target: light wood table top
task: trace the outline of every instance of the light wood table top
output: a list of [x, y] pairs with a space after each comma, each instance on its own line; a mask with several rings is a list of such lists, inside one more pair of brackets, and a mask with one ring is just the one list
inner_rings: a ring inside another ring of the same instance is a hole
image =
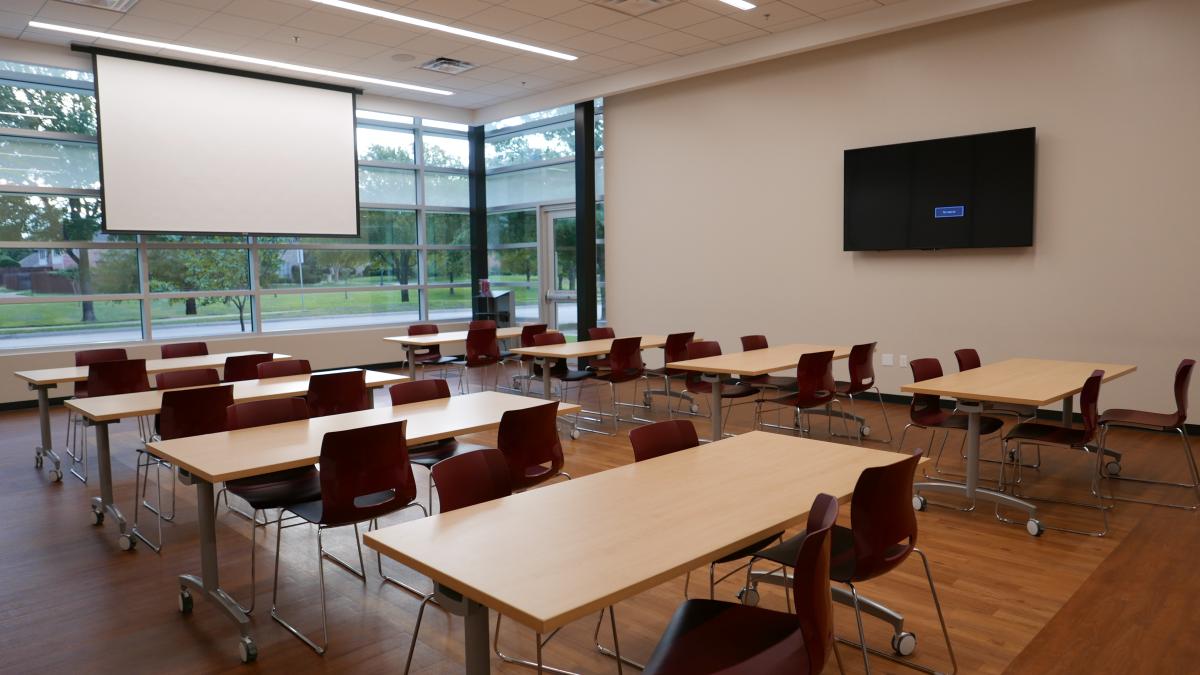
[[[114, 421], [125, 418], [156, 414], [160, 412], [163, 390], [152, 390], [136, 393], [71, 399], [65, 402], [66, 406], [94, 422]], [[306, 395], [308, 390], [309, 374], [233, 382], [233, 397], [236, 402], [244, 402]], [[406, 376], [376, 371], [366, 370], [364, 375], [368, 389], [388, 386], [410, 379]], [[340, 372], [359, 369], [340, 369], [325, 373]]]
[[[236, 352], [217, 353], [201, 356], [146, 360], [147, 375], [165, 372], [205, 368], [223, 368], [226, 358], [230, 357], [266, 353], [261, 351], [240, 351]], [[62, 383], [84, 381], [88, 378], [88, 366], [68, 367], [22, 371], [14, 372], [15, 376], [37, 386], [53, 385]], [[274, 361], [291, 358], [288, 354], [274, 353]]]
[[[522, 355], [543, 358], [563, 359], [596, 356], [610, 353], [614, 338], [606, 338], [551, 345], [514, 348], [509, 351]], [[667, 336], [655, 335], [642, 335], [640, 345], [642, 349], [649, 349], [662, 347], [666, 344]]]
[[851, 347], [842, 346], [803, 344], [788, 344], [763, 349], [729, 353], [716, 356], [667, 363], [668, 368], [707, 373], [744, 375], [748, 376], [759, 375], [790, 369], [794, 371], [802, 354], [826, 351], [833, 351], [835, 360], [848, 358]]
[[[385, 341], [394, 342], [404, 345], [421, 346], [425, 347], [459, 342], [463, 342], [467, 339], [468, 331], [460, 331], [442, 332], [434, 334], [406, 336], [399, 336], [383, 337]], [[522, 331], [522, 326], [497, 328], [497, 339], [507, 339], [520, 338]]]
[[534, 489], [502, 499], [366, 533], [366, 545], [543, 634], [802, 521], [815, 496], [823, 491], [844, 500], [851, 494], [862, 470], [902, 460], [897, 453], [755, 431], [665, 456]]
[[[406, 436], [409, 446], [497, 428], [504, 412], [546, 404], [544, 399], [494, 392], [480, 392], [400, 406], [374, 408], [367, 410], [279, 424], [150, 443], [148, 447], [155, 453], [200, 478], [214, 483], [318, 463], [324, 433], [375, 425], [404, 419], [408, 421]], [[580, 409], [579, 405], [559, 403], [558, 415], [573, 413]]]
[[1015, 358], [982, 366], [974, 369], [902, 386], [901, 392], [938, 395], [967, 400], [1038, 406], [1046, 405], [1079, 393], [1085, 380], [1095, 370], [1104, 370], [1103, 382], [1107, 382], [1135, 371], [1136, 365], [1050, 360], [1026, 358]]

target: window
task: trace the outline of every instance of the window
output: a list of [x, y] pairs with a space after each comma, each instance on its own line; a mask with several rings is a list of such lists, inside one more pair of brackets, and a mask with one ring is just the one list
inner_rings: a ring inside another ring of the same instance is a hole
[[94, 100], [90, 73], [0, 60], [0, 350], [146, 339], [166, 339], [468, 318], [471, 304], [466, 135], [463, 126], [361, 109], [357, 114], [361, 217], [358, 237], [135, 236], [103, 234]]

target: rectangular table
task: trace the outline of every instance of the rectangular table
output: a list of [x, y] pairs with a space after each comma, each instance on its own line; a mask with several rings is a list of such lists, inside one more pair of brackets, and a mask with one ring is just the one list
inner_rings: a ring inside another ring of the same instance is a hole
[[668, 363], [669, 368], [703, 373], [703, 380], [712, 384], [710, 411], [713, 441], [722, 439], [721, 400], [721, 380], [727, 376], [757, 376], [785, 370], [794, 371], [801, 356], [807, 353], [833, 351], [834, 360], [849, 358], [850, 347], [806, 344], [789, 344], [779, 346]]
[[[127, 531], [127, 524], [113, 497], [109, 425], [123, 419], [157, 414], [161, 410], [162, 389], [136, 393], [74, 399], [68, 400], [65, 405], [83, 417], [89, 426], [95, 427], [97, 443], [97, 465], [100, 482], [100, 496], [92, 498], [93, 523], [102, 524], [105, 512], [113, 516], [119, 527], [119, 543], [123, 549], [131, 548], [136, 531]], [[308, 389], [309, 375], [294, 375], [281, 377], [233, 382], [233, 397], [236, 402], [244, 402], [306, 395]], [[368, 388], [379, 388], [407, 380], [405, 376], [367, 370], [365, 377]]]
[[[14, 372], [15, 377], [27, 381], [29, 389], [37, 391], [41, 446], [35, 448], [35, 465], [40, 469], [46, 457], [50, 457], [54, 465], [51, 474], [56, 482], [62, 480], [61, 459], [53, 449], [49, 409], [49, 390], [59, 384], [86, 381], [88, 372], [88, 366], [67, 367], [31, 370]], [[239, 351], [180, 358], [146, 360], [147, 374], [203, 368], [222, 368], [227, 357], [265, 353], [260, 351]], [[276, 353], [272, 356], [277, 360], [290, 358], [289, 355]]]
[[[404, 345], [410, 378], [416, 379], [416, 351], [419, 349], [461, 342], [465, 342], [468, 332], [464, 330], [423, 335], [399, 336], [393, 336], [382, 338], [387, 341]], [[520, 326], [497, 328], [497, 340], [503, 340], [521, 337], [522, 329], [521, 325]]]
[[[180, 575], [181, 593], [189, 597], [192, 589], [212, 599], [239, 625], [241, 640], [253, 643], [249, 628], [249, 618], [219, 586], [213, 484], [318, 463], [324, 433], [386, 423], [403, 419], [408, 420], [406, 432], [407, 443], [414, 445], [497, 428], [504, 412], [545, 404], [544, 400], [495, 392], [481, 392], [419, 403], [354, 412], [274, 425], [152, 443], [148, 446], [154, 453], [175, 465], [197, 486], [197, 505], [201, 554], [201, 575]], [[559, 415], [575, 412], [579, 406], [559, 403]]]
[[902, 460], [897, 453], [755, 431], [728, 439], [513, 495], [502, 499], [370, 532], [363, 537], [367, 546], [464, 594], [468, 601], [465, 642], [467, 674], [489, 673], [488, 607], [543, 635], [802, 521], [816, 496], [823, 491], [844, 500], [851, 494], [862, 470]]
[[[551, 369], [560, 360], [598, 356], [610, 353], [614, 338], [601, 339], [562, 343], [562, 344], [515, 348], [509, 351], [524, 356], [531, 356], [542, 366], [543, 388], [543, 398], [551, 399]], [[667, 337], [659, 335], [642, 335], [640, 345], [641, 349], [659, 348], [666, 345]]]
[[1041, 532], [1036, 505], [1007, 494], [979, 487], [980, 419], [986, 403], [1000, 403], [1039, 407], [1059, 401], [1063, 402], [1062, 425], [1071, 426], [1073, 419], [1073, 397], [1080, 392], [1086, 379], [1095, 370], [1104, 370], [1103, 382], [1107, 382], [1135, 371], [1137, 367], [1132, 365], [1019, 358], [1015, 358], [948, 375], [902, 386], [901, 391], [906, 393], [938, 395], [958, 399], [958, 410], [968, 414], [966, 483], [962, 485], [936, 482], [916, 483], [915, 491], [965, 496], [968, 501], [967, 511], [974, 510], [977, 498], [1013, 507], [1029, 514], [1028, 529], [1035, 536]]

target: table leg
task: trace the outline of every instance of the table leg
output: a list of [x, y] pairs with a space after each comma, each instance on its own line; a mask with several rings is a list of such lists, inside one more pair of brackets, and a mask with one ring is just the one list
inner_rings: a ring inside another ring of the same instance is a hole
[[406, 355], [406, 359], [408, 363], [409, 376], [411, 380], [417, 380], [417, 375], [416, 362], [415, 358], [416, 354], [416, 347], [412, 345], [405, 345]]
[[1071, 427], [1073, 423], [1073, 396], [1067, 396], [1063, 401], [1062, 425], [1066, 427]]
[[243, 663], [257, 659], [257, 647], [250, 633], [249, 618], [238, 605], [219, 585], [217, 549], [215, 525], [216, 510], [212, 483], [194, 477], [189, 477], [196, 484], [199, 535], [201, 554], [201, 575], [182, 575], [178, 577], [180, 587], [179, 606], [182, 613], [189, 613], [192, 609], [192, 592], [203, 595], [213, 601], [238, 625], [240, 633], [238, 646]]
[[61, 460], [53, 448], [50, 420], [48, 390], [54, 385], [35, 385], [31, 383], [29, 387], [37, 392], [37, 396], [39, 416], [40, 438], [41, 445], [35, 448], [35, 467], [42, 468], [45, 458], [49, 457], [54, 465], [50, 475], [57, 482], [62, 479]]
[[133, 546], [132, 534], [129, 530], [126, 520], [114, 501], [109, 428], [111, 422], [89, 422], [89, 426], [94, 427], [96, 438], [97, 464], [100, 486], [100, 496], [93, 498], [91, 507], [94, 524], [101, 524], [106, 513], [116, 520], [120, 532], [118, 540], [122, 550], [131, 550]]
[[543, 385], [543, 397], [548, 400], [552, 399], [551, 389], [552, 382], [551, 371], [556, 362], [554, 359], [544, 358], [541, 361]]
[[710, 412], [712, 432], [711, 440], [714, 442], [722, 439], [723, 433], [721, 414], [721, 374], [704, 374], [702, 377], [703, 381], [710, 383], [711, 387]]
[[489, 626], [489, 616], [487, 607], [467, 598], [466, 602], [464, 651], [465, 661], [465, 672], [469, 675], [485, 675], [490, 673]]

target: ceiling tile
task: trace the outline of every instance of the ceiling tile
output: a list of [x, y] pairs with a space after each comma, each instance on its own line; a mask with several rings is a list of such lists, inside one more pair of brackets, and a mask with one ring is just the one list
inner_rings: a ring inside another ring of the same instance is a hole
[[556, 21], [588, 30], [595, 30], [625, 20], [627, 16], [619, 12], [594, 5], [586, 5], [555, 16]]
[[754, 29], [738, 34], [718, 39], [717, 41], [723, 45], [727, 45], [769, 35], [768, 31]]
[[334, 37], [321, 46], [321, 50], [359, 58], [368, 58], [386, 51], [390, 53], [396, 50], [378, 44], [338, 37]]
[[8, 12], [28, 15], [31, 16], [37, 14], [40, 9], [45, 5], [46, 0], [6, 0], [3, 9]]
[[347, 72], [355, 72], [354, 67], [361, 59], [351, 56], [320, 50], [313, 49], [297, 59], [297, 63]]
[[522, 54], [518, 54], [496, 62], [492, 64], [499, 68], [512, 71], [516, 73], [531, 73], [549, 66], [555, 64], [556, 60], [550, 59], [543, 57], [527, 56]]
[[334, 14], [316, 9], [312, 9], [288, 21], [287, 25], [331, 35], [343, 36], [356, 29], [365, 26], [369, 22], [350, 18], [339, 14]]
[[125, 15], [109, 29], [115, 32], [147, 38], [172, 41], [177, 40], [190, 31], [191, 27], [180, 24], [156, 20], [139, 16]]
[[608, 57], [597, 55], [587, 55], [572, 63], [575, 68], [595, 73], [609, 73], [629, 69], [631, 65]]
[[513, 31], [508, 37], [515, 39], [525, 38], [531, 40], [537, 40], [549, 43], [557, 43], [585, 33], [583, 29], [549, 20], [544, 20]]
[[602, 28], [597, 32], [632, 42], [640, 41], [646, 38], [666, 32], [670, 28], [641, 19], [633, 18]]
[[202, 21], [198, 26], [221, 32], [232, 33], [256, 38], [265, 35], [275, 28], [275, 24], [254, 19], [239, 17], [223, 13], [217, 13]]
[[231, 0], [233, 1], [220, 11], [230, 15], [276, 23], [286, 22], [303, 13], [303, 9], [294, 6], [271, 0]]
[[25, 29], [30, 19], [30, 15], [19, 13], [0, 10], [0, 27], [10, 29], [16, 29], [18, 32]]
[[717, 40], [746, 32], [751, 26], [727, 17], [719, 17], [702, 23], [687, 27], [684, 31], [710, 40]]
[[575, 53], [585, 52], [590, 53], [598, 53], [627, 44], [628, 41], [594, 32], [586, 32], [559, 43], [565, 48], [569, 48]]
[[233, 0], [171, 0], [172, 2], [196, 8], [212, 11], [218, 11], [228, 5]]
[[414, 39], [419, 36], [420, 32], [399, 27], [394, 22], [380, 23], [373, 22], [365, 25], [348, 33], [344, 36], [349, 39], [378, 44], [383, 46], [394, 47]]
[[660, 50], [638, 44], [631, 43], [620, 47], [600, 53], [602, 55], [617, 60], [641, 65], [645, 63], [660, 61], [665, 53]]
[[474, 25], [487, 28], [490, 33], [506, 33], [542, 20], [537, 16], [499, 6], [494, 5], [477, 13], [471, 15], [465, 20]]
[[510, 51], [506, 50], [491, 49], [487, 47], [475, 45], [471, 45], [448, 53], [447, 56], [472, 63], [478, 66], [486, 65], [509, 58], [511, 55]]
[[797, 8], [812, 14], [820, 15], [850, 6], [862, 4], [863, 0], [786, 0], [787, 3]]
[[76, 5], [50, 0], [37, 15], [39, 19], [47, 21], [63, 21], [85, 26], [107, 28], [124, 16], [120, 13]]
[[806, 14], [803, 18], [779, 23], [772, 21], [762, 26], [765, 30], [771, 32], [784, 32], [823, 21], [822, 19], [813, 15]]
[[470, 71], [471, 76], [475, 79], [487, 82], [500, 82], [511, 78], [517, 74], [512, 71], [507, 70], [487, 65], [486, 65]]
[[[642, 19], [672, 28], [681, 28], [717, 18], [717, 13], [690, 3], [682, 2], [645, 14]], [[714, 1], [708, 4], [719, 4]]]
[[[335, 38], [329, 35], [285, 25], [277, 28], [266, 34], [263, 38], [269, 41], [282, 44], [296, 44], [309, 49], [319, 49]], [[299, 38], [298, 43], [294, 38]]]
[[859, 13], [865, 11], [879, 8], [881, 5], [877, 2], [869, 0], [864, 2], [860, 2], [848, 5], [818, 13], [819, 16], [825, 19], [832, 19]]
[[402, 13], [412, 10], [427, 12], [444, 18], [455, 19], [462, 19], [471, 15], [488, 9], [490, 5], [479, 0], [416, 0], [404, 7]]
[[[477, 46], [481, 44], [477, 41], [461, 38], [438, 32], [429, 32], [401, 44], [405, 50], [413, 50], [443, 56], [470, 46]], [[514, 50], [504, 50], [510, 52]]]
[[586, 3], [579, 0], [508, 0], [504, 3], [505, 7], [544, 18], [550, 18], [571, 10], [583, 7]]
[[639, 43], [663, 51], [678, 53], [681, 49], [694, 48], [704, 45], [712, 45], [712, 41], [680, 31], [671, 31], [642, 41]]
[[250, 38], [243, 35], [223, 32], [201, 27], [192, 29], [179, 40], [184, 44], [219, 51], [236, 51], [249, 44]]
[[264, 41], [255, 41], [238, 51], [239, 53], [260, 58], [291, 62], [299, 60], [311, 50], [299, 46], [282, 44]]
[[139, 0], [128, 13], [128, 16], [137, 16], [164, 21], [169, 21], [194, 26], [209, 16], [212, 11], [181, 4], [164, 0]]
[[774, 24], [789, 22], [799, 19], [814, 17], [806, 12], [795, 7], [785, 2], [777, 1], [761, 4], [756, 9], [745, 12], [738, 16], [738, 20], [759, 28], [768, 29]]

